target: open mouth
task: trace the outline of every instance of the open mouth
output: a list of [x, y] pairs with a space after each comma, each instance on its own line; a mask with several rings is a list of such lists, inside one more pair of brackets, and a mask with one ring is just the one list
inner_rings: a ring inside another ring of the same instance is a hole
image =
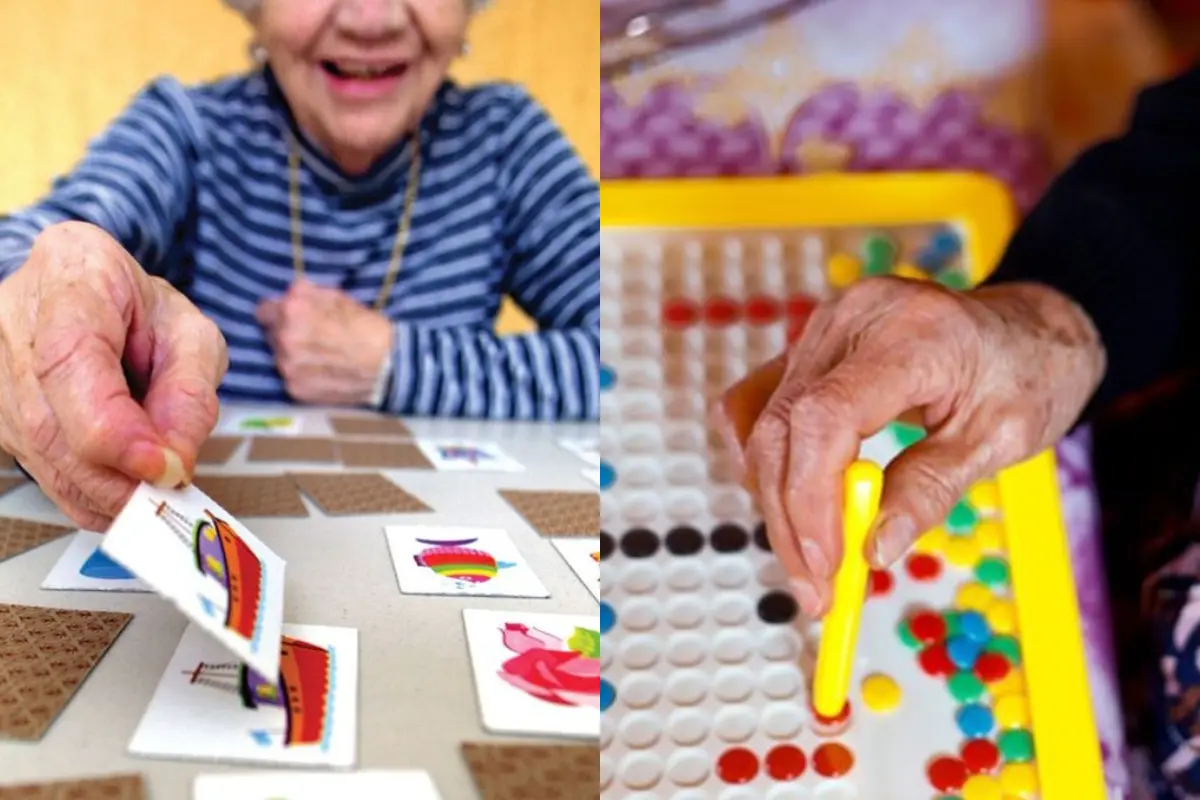
[[389, 65], [365, 65], [331, 61], [321, 61], [321, 67], [326, 73], [341, 80], [348, 80], [369, 81], [396, 78], [403, 74], [406, 68], [405, 63], [397, 63]]

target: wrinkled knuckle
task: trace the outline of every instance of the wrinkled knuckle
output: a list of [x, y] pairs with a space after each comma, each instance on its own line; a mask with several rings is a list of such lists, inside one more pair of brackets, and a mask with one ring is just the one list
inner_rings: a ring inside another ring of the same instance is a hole
[[83, 511], [88, 508], [84, 495], [77, 482], [63, 470], [51, 467], [49, 476], [43, 478], [43, 482], [49, 482], [51, 495], [59, 500], [61, 505]]
[[944, 471], [940, 470], [933, 464], [922, 461], [915, 460], [911, 465], [914, 476], [920, 484], [922, 495], [930, 507], [936, 508], [939, 513], [947, 512], [959, 499], [962, 491]]
[[794, 431], [809, 435], [816, 435], [831, 429], [848, 418], [853, 407], [852, 397], [840, 383], [828, 380], [817, 383], [795, 400], [790, 411], [790, 422]]
[[753, 428], [747, 441], [748, 450], [755, 454], [768, 453], [779, 450], [788, 437], [788, 419], [786, 413], [779, 405], [773, 402], [763, 413]]
[[836, 311], [840, 315], [856, 313], [865, 308], [879, 304], [881, 300], [903, 290], [903, 282], [889, 277], [877, 276], [872, 276], [858, 280], [844, 290], [835, 306]]
[[20, 433], [26, 444], [29, 452], [40, 454], [44, 456], [54, 453], [57, 449], [58, 442], [62, 435], [62, 430], [55, 417], [47, 411], [34, 407], [26, 407], [20, 411]]
[[216, 387], [200, 376], [182, 379], [173, 383], [172, 390], [177, 394], [177, 401], [182, 399], [190, 414], [194, 415], [196, 422], [214, 426], [219, 416], [219, 402], [216, 392]]
[[135, 488], [135, 483], [123, 477], [100, 478], [87, 490], [87, 495], [92, 504], [101, 515], [111, 518], [116, 516], [127, 503]]
[[90, 223], [77, 221], [66, 221], [48, 227], [41, 231], [35, 239], [31, 251], [31, 260], [35, 260], [44, 267], [54, 267], [67, 268], [74, 274], [85, 271], [105, 270], [120, 262], [121, 254], [119, 245], [109, 234], [99, 227]]

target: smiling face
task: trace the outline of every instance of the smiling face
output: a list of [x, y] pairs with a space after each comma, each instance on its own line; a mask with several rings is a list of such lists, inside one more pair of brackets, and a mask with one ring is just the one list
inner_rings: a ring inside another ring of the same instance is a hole
[[348, 173], [364, 172], [380, 155], [415, 128], [463, 44], [471, 0], [263, 0], [250, 18], [297, 123]]

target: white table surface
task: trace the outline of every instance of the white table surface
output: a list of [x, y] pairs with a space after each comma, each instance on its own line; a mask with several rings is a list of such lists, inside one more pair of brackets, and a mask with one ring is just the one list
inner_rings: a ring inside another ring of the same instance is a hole
[[[360, 635], [358, 769], [421, 769], [430, 773], [444, 800], [471, 800], [479, 797], [460, 753], [463, 741], [512, 741], [514, 737], [493, 736], [482, 730], [461, 616], [463, 607], [596, 614], [599, 606], [549, 542], [537, 534], [496, 493], [500, 488], [597, 491], [582, 475], [585, 463], [556, 444], [559, 438], [596, 436], [596, 425], [552, 425], [441, 420], [405, 420], [416, 436], [498, 442], [527, 469], [521, 473], [454, 473], [427, 471], [381, 471], [434, 508], [435, 514], [328, 518], [305, 497], [311, 516], [306, 519], [250, 519], [247, 526], [287, 561], [286, 622], [356, 628]], [[208, 772], [253, 771], [253, 766], [133, 759], [126, 748], [185, 629], [185, 619], [167, 602], [149, 594], [41, 590], [40, 585], [67, 546], [69, 536], [0, 564], [0, 603], [127, 612], [135, 616], [39, 743], [0, 741], [0, 784], [140, 772], [147, 780], [150, 800], [188, 800], [195, 775]], [[382, 527], [404, 522], [504, 527], [552, 595], [547, 600], [402, 595], [399, 591]], [[0, 499], [0, 515], [63, 523], [66, 519], [32, 484]], [[227, 466], [199, 468], [201, 474], [279, 474], [293, 464], [246, 464], [244, 445]], [[326, 411], [289, 411], [305, 419], [304, 435], [328, 434]], [[313, 470], [336, 470], [332, 465], [312, 465]]]

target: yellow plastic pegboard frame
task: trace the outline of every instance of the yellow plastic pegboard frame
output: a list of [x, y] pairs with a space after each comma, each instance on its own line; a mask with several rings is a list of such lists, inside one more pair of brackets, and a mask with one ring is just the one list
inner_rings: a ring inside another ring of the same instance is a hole
[[[724, 230], [901, 225], [950, 223], [962, 233], [969, 278], [978, 283], [994, 268], [1016, 223], [1014, 207], [1005, 186], [992, 178], [970, 173], [895, 173], [874, 175], [829, 175], [779, 178], [617, 181], [601, 183], [601, 228], [635, 228]], [[1001, 472], [996, 478], [1000, 494], [1031, 716], [1041, 797], [1045, 800], [1103, 800], [1107, 796], [1090, 695], [1081, 623], [1052, 450]]]

